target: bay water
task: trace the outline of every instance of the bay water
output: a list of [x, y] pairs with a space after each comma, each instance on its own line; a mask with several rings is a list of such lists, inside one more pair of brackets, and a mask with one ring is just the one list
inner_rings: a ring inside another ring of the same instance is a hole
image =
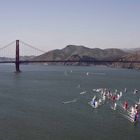
[[[133, 95], [133, 89], [140, 89], [140, 71], [135, 70], [110, 68], [103, 66], [81, 67], [83, 66], [54, 66], [32, 65], [25, 65], [21, 66], [22, 73], [14, 73], [15, 69], [13, 65], [0, 65], [0, 140], [140, 140], [140, 121], [135, 125], [121, 115], [118, 110], [111, 110], [109, 101], [105, 103], [97, 109], [93, 109], [88, 103], [96, 93], [92, 89], [105, 88], [110, 89], [113, 93], [116, 89], [123, 92], [123, 97], [120, 102], [127, 100], [130, 106], [134, 104], [140, 98], [140, 93]], [[127, 88], [128, 93], [124, 93], [124, 88]]]

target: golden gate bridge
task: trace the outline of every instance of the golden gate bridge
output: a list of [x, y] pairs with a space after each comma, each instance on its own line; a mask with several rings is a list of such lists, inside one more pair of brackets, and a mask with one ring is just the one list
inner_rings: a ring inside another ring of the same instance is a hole
[[[3, 59], [5, 60], [0, 60], [0, 63], [13, 63], [15, 64], [15, 68], [17, 73], [21, 72], [20, 68], [20, 64], [29, 63], [51, 63], [49, 62], [54, 63], [52, 62], [57, 63], [61, 62], [65, 64], [66, 63], [70, 62], [77, 63], [75, 62], [84, 63], [91, 63], [95, 64], [96, 62], [96, 64], [111, 63], [117, 63], [115, 62], [124, 63], [140, 63], [140, 61], [127, 61], [119, 59], [120, 60], [36, 60], [32, 59], [26, 60], [28, 59], [24, 60], [21, 60], [21, 55], [20, 57], [21, 51], [20, 52], [21, 47], [20, 49], [20, 44], [22, 44], [28, 47], [32, 48], [32, 49], [37, 51], [41, 53], [39, 54], [43, 54], [46, 53], [46, 52], [29, 44], [24, 42], [20, 40], [15, 40], [17, 41], [14, 41], [0, 48], [0, 53], [2, 49], [3, 50], [9, 47], [10, 45], [15, 44], [15, 58], [13, 59], [7, 60]], [[0, 57], [2, 58], [4, 57], [1, 57], [1, 54]]]

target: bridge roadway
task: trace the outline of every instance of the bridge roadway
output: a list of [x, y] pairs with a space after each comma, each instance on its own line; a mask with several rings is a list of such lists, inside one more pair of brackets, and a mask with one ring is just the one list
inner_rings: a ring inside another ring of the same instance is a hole
[[[48, 62], [54, 63], [52, 62], [57, 63], [61, 62], [64, 63], [70, 62], [77, 63], [75, 62], [83, 63], [81, 62], [86, 63], [118, 63], [116, 62], [123, 63], [140, 63], [140, 61], [126, 61], [112, 60], [93, 60], [89, 61], [91, 60], [86, 61], [86, 60], [81, 61], [73, 60], [20, 60], [19, 62], [20, 64], [25, 63], [50, 63]], [[15, 61], [0, 61], [0, 63], [18, 63]]]

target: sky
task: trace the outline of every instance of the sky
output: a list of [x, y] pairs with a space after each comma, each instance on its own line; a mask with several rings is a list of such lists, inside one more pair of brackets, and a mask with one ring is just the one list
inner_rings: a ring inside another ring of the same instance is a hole
[[140, 47], [140, 0], [0, 0], [0, 48], [6, 44], [14, 40], [18, 39], [28, 43], [42, 50], [47, 51], [55, 49], [61, 49], [70, 44], [77, 45], [83, 45], [90, 48], [136, 48]]

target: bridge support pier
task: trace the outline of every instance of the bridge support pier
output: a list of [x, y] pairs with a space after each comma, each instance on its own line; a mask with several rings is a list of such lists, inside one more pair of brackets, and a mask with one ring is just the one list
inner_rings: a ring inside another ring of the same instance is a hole
[[18, 73], [22, 71], [20, 71], [20, 67], [19, 54], [19, 40], [16, 40], [16, 57], [15, 64], [17, 74]]

